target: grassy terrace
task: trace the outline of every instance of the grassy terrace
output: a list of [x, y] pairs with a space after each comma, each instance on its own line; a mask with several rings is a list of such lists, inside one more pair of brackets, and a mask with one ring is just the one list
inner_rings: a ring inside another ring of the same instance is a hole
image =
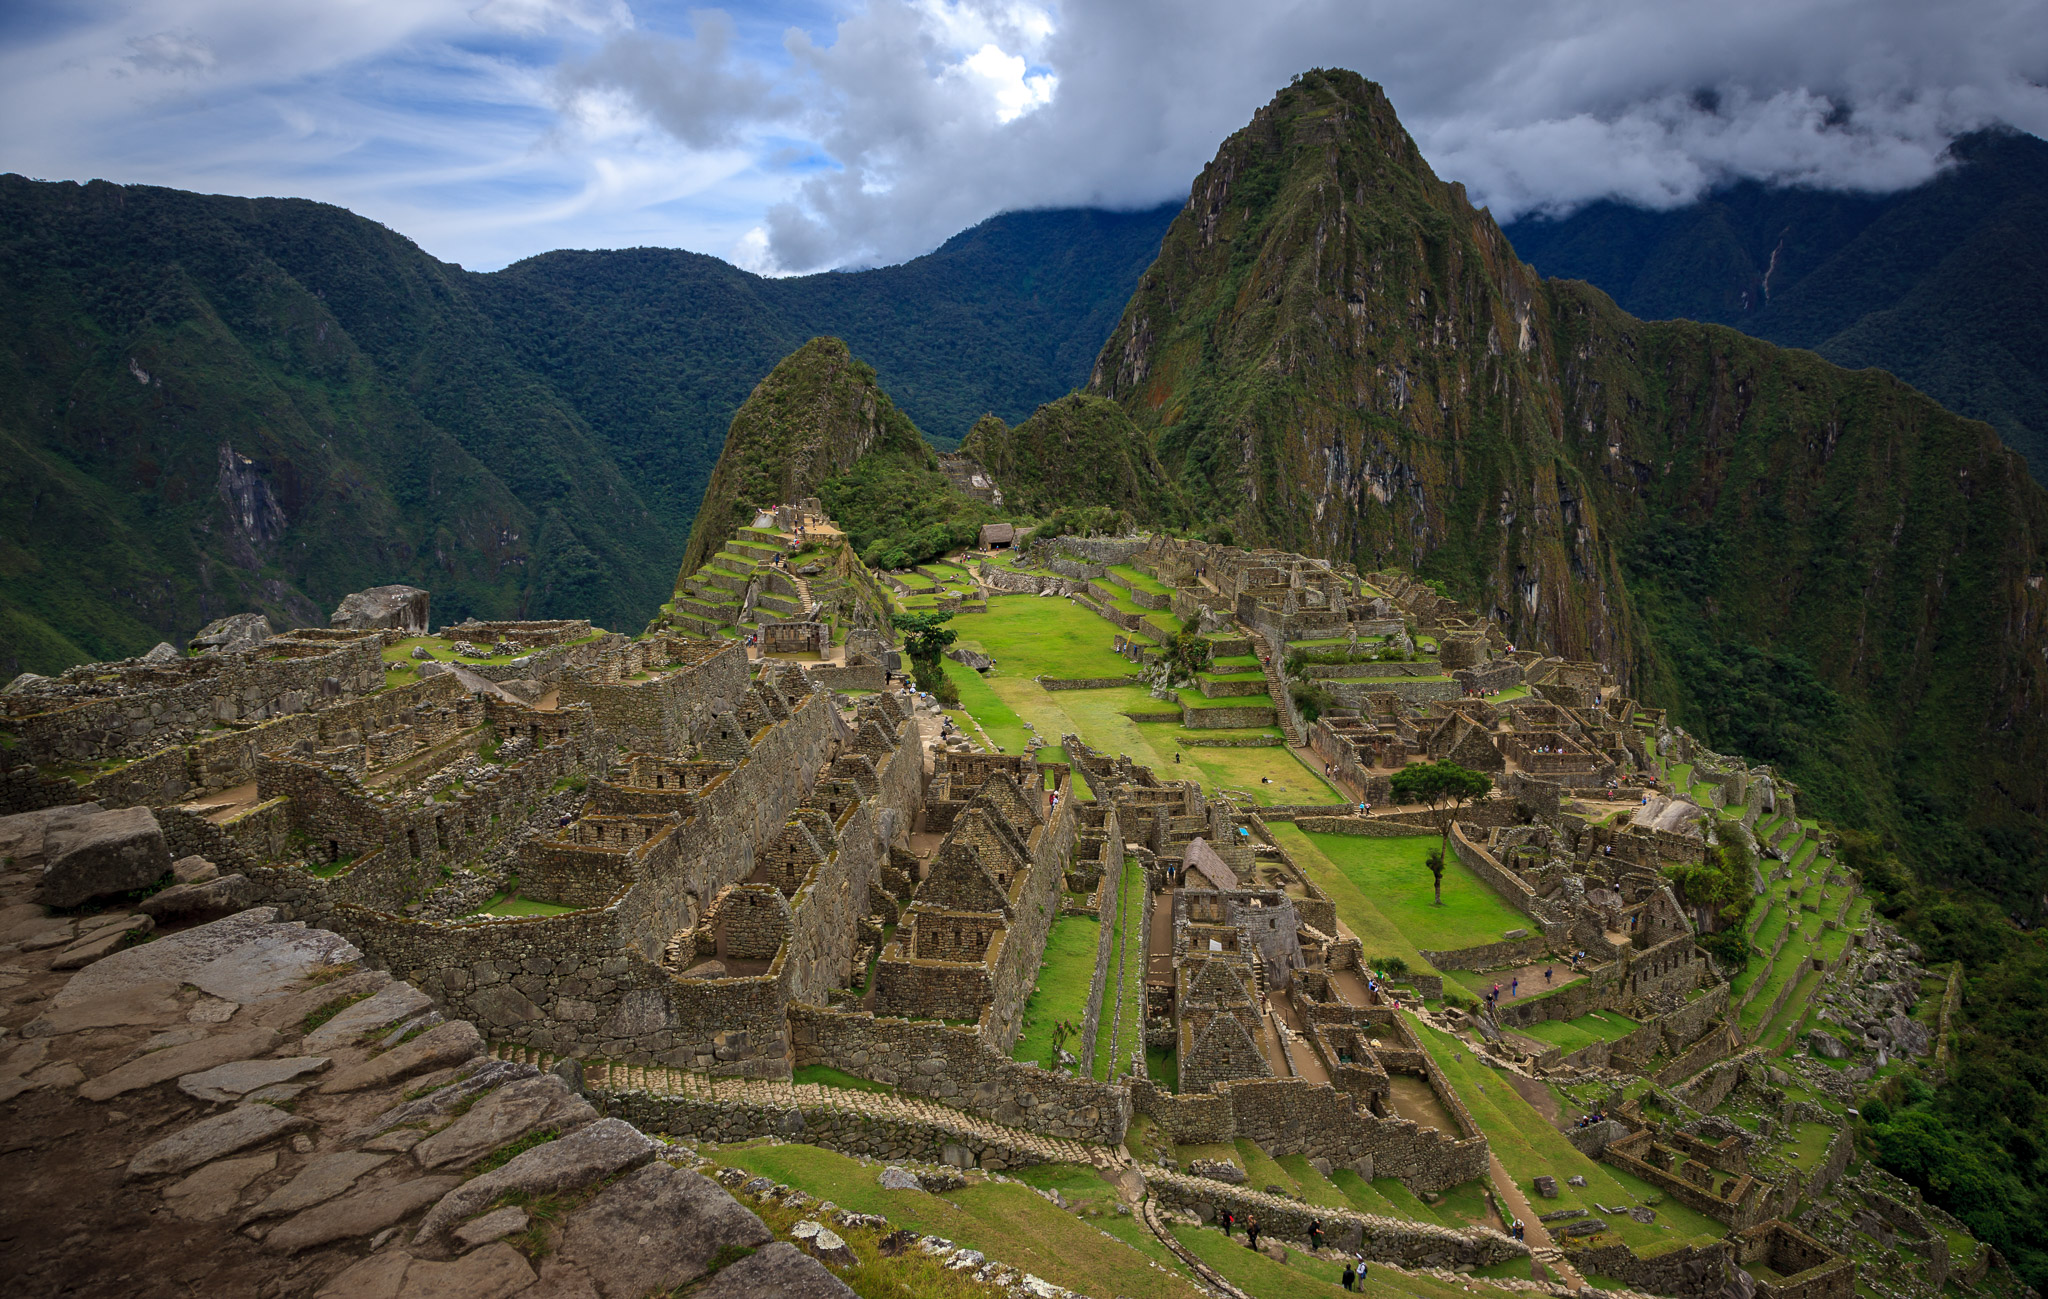
[[1143, 1036], [1145, 952], [1144, 905], [1145, 886], [1143, 869], [1134, 861], [1126, 863], [1121, 884], [1121, 899], [1105, 985], [1093, 1063], [1093, 1076], [1104, 1081], [1125, 1071]]
[[[1545, 1212], [1581, 1207], [1608, 1223], [1610, 1230], [1639, 1254], [1658, 1253], [1683, 1245], [1704, 1244], [1724, 1236], [1726, 1226], [1690, 1209], [1635, 1178], [1585, 1156], [1493, 1070], [1480, 1063], [1467, 1045], [1455, 1038], [1417, 1023], [1417, 1034], [1489, 1140], [1492, 1151], [1519, 1187], [1529, 1188], [1535, 1175], [1549, 1174], [1558, 1180], [1559, 1199], [1542, 1203]], [[1644, 1204], [1655, 1196], [1657, 1221], [1643, 1225], [1624, 1215], [1602, 1213], [1597, 1204], [1619, 1205]], [[1584, 1188], [1569, 1186], [1567, 1179], [1574, 1175], [1587, 1179]]]
[[1173, 589], [1149, 575], [1134, 567], [1127, 565], [1110, 566], [1109, 571], [1133, 588], [1157, 595], [1171, 596]]
[[1524, 1035], [1571, 1052], [1597, 1043], [1618, 1040], [1638, 1027], [1636, 1022], [1616, 1012], [1593, 1012], [1573, 1020], [1551, 1020], [1515, 1030]]
[[1023, 1029], [1012, 1052], [1013, 1059], [1036, 1062], [1048, 1068], [1060, 1068], [1054, 1044], [1057, 1026], [1064, 1022], [1075, 1030], [1065, 1049], [1078, 1057], [1080, 1046], [1077, 1034], [1086, 1011], [1101, 927], [1094, 917], [1062, 915], [1053, 921], [1036, 982], [1024, 1009]]
[[1427, 971], [1433, 968], [1420, 954], [1415, 942], [1380, 909], [1373, 899], [1323, 851], [1321, 841], [1335, 836], [1312, 836], [1290, 823], [1271, 823], [1268, 828], [1276, 841], [1332, 900], [1340, 920], [1350, 932], [1360, 938], [1367, 958], [1400, 957], [1415, 969]]
[[1149, 1299], [1197, 1299], [1200, 1292], [1180, 1273], [1163, 1270], [1151, 1254], [1052, 1204], [1027, 1185], [986, 1182], [940, 1196], [918, 1191], [887, 1191], [876, 1185], [877, 1167], [821, 1148], [798, 1145], [706, 1149], [713, 1159], [790, 1185], [854, 1211], [885, 1214], [893, 1226], [938, 1235], [1069, 1288]]
[[551, 916], [569, 913], [579, 908], [544, 902], [501, 893], [493, 897], [477, 914], [496, 916]]
[[1508, 906], [1496, 893], [1453, 856], [1447, 861], [1443, 878], [1443, 906], [1433, 903], [1432, 879], [1424, 860], [1440, 843], [1434, 835], [1385, 839], [1335, 834], [1305, 834], [1327, 860], [1416, 946], [1446, 951], [1500, 941], [1505, 930], [1529, 927], [1528, 917]]

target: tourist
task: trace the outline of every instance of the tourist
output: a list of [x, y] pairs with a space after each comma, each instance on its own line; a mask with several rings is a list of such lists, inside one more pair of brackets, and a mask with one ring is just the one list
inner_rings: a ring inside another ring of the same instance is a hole
[[1511, 979], [1509, 996], [1512, 998], [1518, 997], [1519, 979], [1517, 975]]
[[1219, 1222], [1226, 1236], [1229, 1237], [1234, 1220], [1234, 1215], [1226, 1209], [1219, 1214]]
[[1322, 1226], [1319, 1219], [1312, 1219], [1307, 1232], [1312, 1251], [1319, 1250], [1322, 1246], [1321, 1238], [1322, 1234]]
[[1551, 984], [1553, 976], [1553, 971], [1551, 967], [1546, 967], [1543, 973], [1543, 976], [1547, 985]]
[[1341, 1276], [1341, 1283], [1343, 1288], [1348, 1291], [1353, 1291], [1355, 1287], [1356, 1274], [1351, 1264], [1347, 1261]]
[[1247, 1219], [1245, 1225], [1248, 1241], [1248, 1248], [1257, 1250], [1257, 1239], [1261, 1229], [1258, 1218], [1254, 1215]]

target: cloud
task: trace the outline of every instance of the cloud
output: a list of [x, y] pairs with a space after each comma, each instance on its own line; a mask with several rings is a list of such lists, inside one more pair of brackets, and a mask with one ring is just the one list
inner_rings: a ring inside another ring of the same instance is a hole
[[900, 261], [1001, 210], [1079, 204], [1133, 207], [1181, 197], [1218, 145], [1294, 74], [1312, 66], [1348, 66], [1383, 84], [1432, 165], [1505, 219], [1611, 197], [1654, 206], [1681, 204], [1732, 178], [1877, 191], [1912, 185], [1935, 172], [1955, 135], [1997, 122], [2048, 135], [2048, 30], [2037, 0], [1275, 0], [759, 0], [726, 11], [615, 0], [82, 0], [40, 11], [35, 25], [0, 18], [0, 167], [52, 178], [104, 177], [244, 194], [299, 194], [347, 204], [470, 266], [489, 266], [558, 246], [685, 245], [773, 273]]
[[215, 56], [210, 46], [189, 32], [160, 31], [146, 36], [131, 38], [127, 43], [132, 52], [125, 61], [133, 70], [149, 73], [194, 75], [211, 71], [215, 65]]
[[1042, 7], [939, 0], [869, 0], [826, 33], [791, 32], [783, 81], [803, 104], [795, 118], [836, 165], [805, 177], [762, 223], [768, 257], [786, 270], [899, 259], [927, 249], [966, 224], [1006, 208], [1082, 203], [1137, 205], [1179, 196], [1219, 143], [1296, 72], [1313, 65], [1349, 66], [1382, 83], [1439, 173], [1462, 181], [1503, 220], [1609, 197], [1655, 206], [1678, 205], [1736, 177], [1835, 188], [1891, 190], [1931, 176], [1955, 135], [1996, 122], [2048, 129], [2048, 27], [2035, 4], [2005, 0], [1778, 0], [1644, 6], [1632, 0], [1472, 0], [1455, 7], [1402, 0], [1300, 0], [1255, 8], [1220, 0], [1146, 0]]

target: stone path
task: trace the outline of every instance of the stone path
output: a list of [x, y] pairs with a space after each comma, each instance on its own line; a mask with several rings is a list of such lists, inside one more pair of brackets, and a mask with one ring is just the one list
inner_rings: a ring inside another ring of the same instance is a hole
[[1564, 1258], [1524, 1194], [1508, 1174], [1497, 1155], [1489, 1151], [1491, 1178], [1496, 1193], [1512, 1215], [1524, 1223], [1525, 1242], [1530, 1248], [1532, 1260], [1551, 1270], [1565, 1285], [1575, 1290], [1586, 1289], [1586, 1281]]
[[[1129, 1156], [1121, 1149], [1050, 1136], [989, 1121], [930, 1099], [787, 1081], [716, 1077], [688, 1070], [628, 1064], [600, 1059], [582, 1060], [588, 1089], [608, 1093], [635, 1092], [706, 1102], [743, 1104], [778, 1110], [829, 1107], [883, 1121], [917, 1123], [948, 1130], [982, 1144], [997, 1144], [1033, 1154], [1047, 1161], [1077, 1164], [1112, 1170], [1129, 1165]], [[556, 1061], [554, 1056], [518, 1044], [493, 1042], [490, 1049], [493, 1057], [546, 1069]]]

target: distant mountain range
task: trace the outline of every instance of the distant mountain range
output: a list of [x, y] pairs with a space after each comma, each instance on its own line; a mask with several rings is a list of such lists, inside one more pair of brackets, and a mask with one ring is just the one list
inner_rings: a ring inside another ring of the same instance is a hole
[[2048, 288], [2048, 141], [2001, 130], [1974, 134], [1955, 142], [1952, 165], [1926, 184], [1889, 195], [1858, 195], [1742, 183], [1689, 206], [1659, 213], [1614, 203], [1596, 203], [1562, 219], [1530, 219], [1503, 228], [1520, 255], [1546, 276], [1587, 280], [1641, 319], [1684, 318], [1725, 325], [1783, 345], [1809, 348], [1842, 366], [1886, 368], [1958, 413], [1987, 421], [2027, 460], [2034, 478], [2048, 483]]
[[140, 186], [35, 182], [0, 176], [0, 672], [136, 654], [225, 613], [258, 608], [287, 623], [320, 622], [342, 593], [380, 582], [407, 581], [433, 590], [438, 622], [474, 616], [590, 616], [615, 627], [639, 627], [666, 596], [730, 420], [759, 378], [814, 334], [851, 340], [936, 444], [950, 447], [986, 412], [1014, 421], [1079, 384], [1174, 212], [1035, 211], [993, 218], [909, 264], [863, 272], [767, 280], [708, 257], [666, 249], [550, 253], [486, 275], [439, 262], [396, 233], [339, 208], [298, 200], [245, 200]]

